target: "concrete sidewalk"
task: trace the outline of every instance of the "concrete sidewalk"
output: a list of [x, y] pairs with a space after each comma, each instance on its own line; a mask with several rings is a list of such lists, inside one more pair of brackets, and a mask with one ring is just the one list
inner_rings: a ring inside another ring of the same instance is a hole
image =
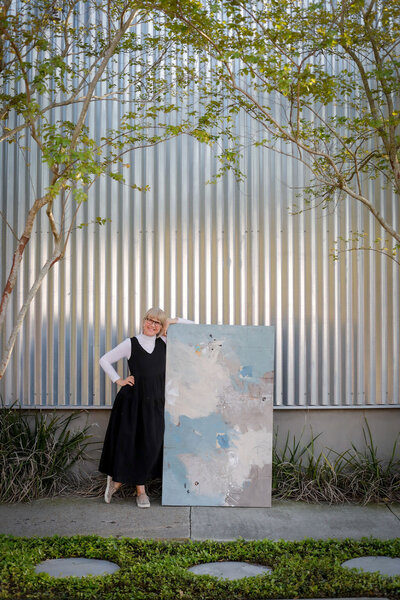
[[400, 537], [400, 504], [384, 505], [344, 505], [310, 504], [292, 501], [274, 501], [272, 508], [192, 507], [162, 507], [160, 500], [153, 500], [150, 509], [137, 509], [134, 498], [125, 499], [115, 498], [109, 506], [100, 498], [57, 497], [53, 499], [44, 499], [25, 504], [0, 504], [0, 533], [21, 536], [41, 536], [87, 534], [96, 534], [106, 537], [135, 537], [143, 539], [191, 540], [203, 540], [210, 539], [222, 541], [233, 540], [240, 537], [246, 540], [268, 539], [301, 540], [308, 537], [316, 539], [335, 539], [371, 537], [385, 539]]

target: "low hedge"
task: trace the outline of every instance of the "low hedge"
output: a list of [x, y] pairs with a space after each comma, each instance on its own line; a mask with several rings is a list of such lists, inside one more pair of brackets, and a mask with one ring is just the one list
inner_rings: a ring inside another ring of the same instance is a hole
[[[271, 541], [267, 540], [246, 542], [242, 540], [224, 543], [214, 542], [164, 542], [84, 536], [39, 538], [20, 538], [2, 535], [0, 539], [1, 598], [16, 600], [52, 599], [117, 600], [230, 600], [286, 598], [384, 597], [394, 600], [400, 599], [400, 577], [387, 577], [345, 569], [340, 565], [346, 560], [357, 557], [376, 555], [400, 557], [400, 538], [388, 541], [370, 539], [335, 541], [317, 541], [310, 539], [299, 542]], [[36, 574], [34, 570], [36, 564], [46, 559], [69, 557], [95, 558], [116, 562], [121, 568], [117, 573], [105, 576], [57, 579], [45, 574]], [[243, 561], [270, 566], [273, 570], [270, 574], [233, 581], [223, 581], [210, 576], [191, 574], [186, 568], [195, 564], [222, 560]]]

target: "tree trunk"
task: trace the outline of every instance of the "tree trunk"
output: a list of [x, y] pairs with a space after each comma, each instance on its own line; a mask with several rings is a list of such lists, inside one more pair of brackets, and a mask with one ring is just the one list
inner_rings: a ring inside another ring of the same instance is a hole
[[1, 380], [9, 362], [15, 343], [18, 334], [29, 307], [31, 303], [52, 266], [62, 258], [63, 254], [61, 250], [60, 244], [56, 244], [51, 257], [45, 263], [38, 274], [35, 281], [30, 289], [26, 299], [20, 310], [17, 318], [1, 358], [0, 369], [0, 380]]
[[30, 239], [34, 223], [39, 210], [46, 205], [49, 200], [48, 194], [42, 198], [36, 199], [28, 214], [24, 231], [14, 252], [12, 264], [7, 281], [2, 294], [0, 306], [0, 333], [4, 324], [7, 309], [11, 294], [15, 286], [17, 279], [19, 268], [27, 245]]

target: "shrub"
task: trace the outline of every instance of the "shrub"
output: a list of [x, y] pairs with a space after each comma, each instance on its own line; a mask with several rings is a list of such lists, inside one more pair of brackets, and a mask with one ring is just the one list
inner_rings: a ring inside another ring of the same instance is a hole
[[345, 502], [394, 502], [400, 500], [400, 458], [398, 454], [398, 438], [394, 443], [390, 460], [380, 459], [367, 421], [363, 430], [365, 445], [364, 450], [359, 450], [353, 443], [352, 448], [341, 453], [328, 448], [316, 454], [315, 443], [320, 434], [312, 437], [308, 443], [303, 444], [301, 439], [291, 438], [288, 432], [282, 450], [278, 448], [276, 432], [273, 450], [273, 497], [278, 498], [287, 498], [312, 502], [324, 501], [332, 503]]
[[0, 502], [11, 502], [29, 500], [54, 494], [60, 491], [73, 476], [70, 468], [83, 458], [86, 449], [89, 443], [88, 426], [72, 432], [70, 428], [72, 422], [79, 416], [75, 414], [62, 417], [54, 415], [47, 415], [37, 411], [33, 418], [23, 413], [21, 409], [13, 405], [0, 407], [0, 475], [1, 479]]

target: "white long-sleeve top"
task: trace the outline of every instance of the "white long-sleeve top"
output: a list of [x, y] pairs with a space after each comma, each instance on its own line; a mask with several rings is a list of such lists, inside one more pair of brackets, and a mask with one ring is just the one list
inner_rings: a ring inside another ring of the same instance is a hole
[[[131, 338], [127, 338], [102, 356], [99, 361], [100, 365], [108, 376], [109, 376], [113, 383], [122, 378], [114, 368], [112, 365], [120, 360], [125, 358], [129, 360], [131, 353]], [[148, 336], [140, 332], [136, 337], [143, 349], [150, 354], [154, 350], [156, 338], [156, 336]], [[193, 321], [181, 318], [178, 318], [178, 323], [193, 323]], [[167, 338], [165, 335], [160, 337], [166, 342]]]

